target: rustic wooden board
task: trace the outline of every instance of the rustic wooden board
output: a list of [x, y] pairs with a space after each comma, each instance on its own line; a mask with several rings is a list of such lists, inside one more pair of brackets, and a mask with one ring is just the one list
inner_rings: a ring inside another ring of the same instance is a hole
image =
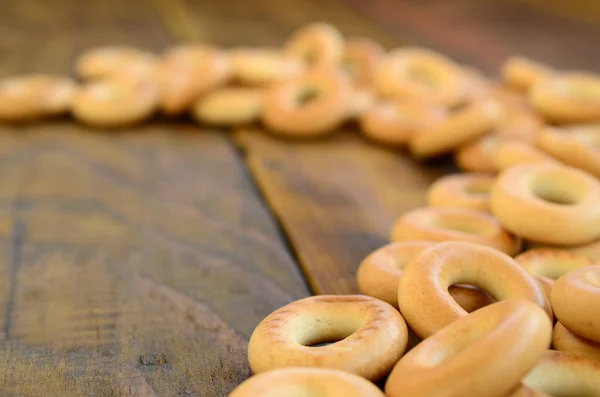
[[[192, 125], [154, 124], [119, 132], [89, 131], [66, 120], [20, 127], [0, 127], [0, 246], [4, 254], [0, 258], [0, 393], [7, 396], [131, 395], [136, 396], [224, 396], [249, 374], [246, 353], [246, 342], [256, 324], [275, 308], [306, 295], [308, 290], [270, 215], [251, 184], [237, 150], [225, 134], [202, 130]], [[0, 16], [0, 58], [10, 60], [2, 65], [1, 75], [30, 71], [66, 72], [78, 50], [92, 45], [122, 43], [157, 49], [172, 42], [149, 2], [112, 0], [100, 2], [20, 0], [6, 3]]]
[[278, 140], [257, 129], [236, 131], [236, 140], [246, 153], [247, 162], [261, 190], [284, 226], [293, 245], [311, 287], [317, 294], [329, 293], [344, 294], [356, 292], [355, 271], [361, 260], [370, 252], [388, 242], [390, 229], [395, 218], [408, 209], [424, 204], [426, 187], [442, 173], [441, 167], [427, 167], [414, 161], [404, 153], [385, 149], [368, 143], [351, 131], [344, 131], [332, 138], [322, 141], [301, 143]]
[[579, 0], [565, 2], [560, 0], [473, 0], [453, 1], [435, 0], [425, 1], [411, 0], [407, 1], [381, 0], [366, 1], [358, 0], [342, 0], [363, 16], [372, 20], [396, 36], [419, 45], [425, 45], [450, 54], [460, 61], [479, 67], [491, 74], [497, 74], [502, 62], [511, 55], [525, 55], [559, 68], [573, 68], [600, 71], [600, 54], [596, 51], [590, 51], [590, 46], [600, 35], [600, 5], [597, 1]]

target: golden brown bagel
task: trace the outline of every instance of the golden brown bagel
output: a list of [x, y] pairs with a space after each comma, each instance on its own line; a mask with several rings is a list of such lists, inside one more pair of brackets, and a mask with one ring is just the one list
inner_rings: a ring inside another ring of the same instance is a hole
[[553, 335], [553, 346], [555, 350], [574, 353], [575, 354], [588, 357], [593, 359], [600, 360], [600, 344], [578, 336], [571, 332], [559, 322], [557, 322], [554, 328]]
[[313, 67], [330, 67], [337, 66], [342, 59], [344, 47], [344, 39], [338, 30], [332, 25], [322, 22], [315, 22], [302, 27], [293, 34], [284, 45], [284, 54], [298, 58]]
[[509, 256], [495, 249], [471, 243], [451, 241], [437, 244], [425, 250], [415, 258], [405, 267], [398, 289], [398, 303], [401, 313], [416, 335], [423, 339], [434, 334], [444, 327], [467, 314], [448, 293], [448, 286], [455, 284], [466, 284], [473, 285], [487, 292], [498, 301], [512, 299], [525, 299], [545, 308], [551, 317], [552, 312], [547, 300], [541, 289], [534, 279]]
[[465, 174], [456, 174], [444, 176], [433, 183], [428, 189], [426, 199], [429, 206], [434, 207], [455, 207], [468, 208], [483, 211], [489, 211], [489, 192], [494, 181], [494, 177], [488, 174], [478, 173], [467, 173]]
[[228, 87], [215, 90], [204, 96], [193, 105], [192, 112], [193, 115], [199, 122], [211, 125], [224, 126], [233, 126], [247, 124], [254, 122], [258, 120], [262, 111], [264, 94], [263, 89], [255, 88]]

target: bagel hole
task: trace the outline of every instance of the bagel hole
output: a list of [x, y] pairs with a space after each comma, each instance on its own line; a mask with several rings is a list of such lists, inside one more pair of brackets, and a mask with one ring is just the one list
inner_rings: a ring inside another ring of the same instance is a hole
[[311, 87], [309, 86], [300, 91], [296, 97], [296, 102], [298, 106], [305, 106], [317, 99], [320, 95], [320, 90], [316, 87]]
[[302, 345], [308, 347], [321, 347], [337, 343], [345, 339], [354, 333], [363, 326], [362, 322], [357, 320], [345, 318], [333, 318], [329, 319], [319, 318], [315, 318], [311, 323], [304, 326], [297, 336], [297, 342]]
[[465, 310], [470, 313], [497, 301], [493, 296], [486, 291], [470, 284], [453, 284], [448, 288], [448, 292], [452, 295], [453, 299]]
[[585, 193], [585, 186], [581, 180], [563, 172], [552, 172], [538, 175], [534, 180], [532, 186], [532, 193], [538, 198], [546, 202], [557, 205], [573, 205], [578, 203], [583, 197]]

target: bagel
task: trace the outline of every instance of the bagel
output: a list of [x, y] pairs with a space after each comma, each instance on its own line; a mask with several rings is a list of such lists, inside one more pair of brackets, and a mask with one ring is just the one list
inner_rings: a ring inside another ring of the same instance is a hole
[[0, 80], [0, 120], [6, 122], [20, 122], [62, 114], [69, 111], [76, 88], [75, 82], [67, 77], [44, 74], [29, 74], [31, 75], [13, 76]]
[[256, 48], [242, 47], [231, 51], [230, 56], [233, 77], [239, 83], [243, 85], [254, 86], [264, 86], [280, 80], [292, 77], [301, 73], [304, 67], [301, 61], [296, 58], [283, 54], [281, 51], [268, 48]]
[[542, 358], [537, 364], [523, 379], [524, 384], [533, 389], [547, 393], [552, 396], [577, 397], [600, 397], [600, 361], [594, 360], [586, 357], [582, 357], [572, 353], [547, 350]]
[[531, 240], [549, 244], [569, 245], [586, 243], [600, 237], [600, 206], [597, 205], [600, 200], [600, 182], [593, 177], [575, 168], [546, 162], [547, 163], [525, 164], [513, 166], [499, 175], [491, 191], [490, 209], [506, 229], [515, 234]]
[[388, 101], [379, 103], [370, 108], [359, 120], [361, 131], [366, 137], [382, 144], [394, 146], [400, 146], [406, 144], [413, 134], [430, 125], [441, 121], [445, 116], [445, 111], [438, 106], [414, 100], [396, 102]]
[[555, 283], [551, 292], [551, 302], [558, 320], [570, 331], [583, 338], [600, 344], [600, 265], [596, 265], [577, 269], [563, 275]]
[[384, 51], [380, 44], [366, 37], [355, 37], [347, 40], [345, 44], [343, 57], [341, 62], [343, 68], [351, 77], [355, 85], [362, 87], [371, 88], [373, 84], [374, 74], [377, 66], [384, 55]]
[[600, 123], [591, 125], [571, 127], [566, 129], [561, 129], [548, 127], [542, 130], [536, 137], [536, 145], [543, 150], [566, 164], [583, 170], [597, 177], [600, 177]]
[[379, 64], [376, 70], [374, 83], [379, 94], [385, 97], [392, 97], [398, 99], [424, 99], [431, 100], [448, 108], [452, 108], [465, 102], [469, 93], [468, 82], [459, 65], [447, 57], [432, 50], [414, 47], [405, 47], [391, 51]]
[[[398, 286], [404, 267], [424, 250], [430, 247], [435, 243], [428, 241], [407, 241], [405, 242], [397, 242], [388, 244], [374, 251], [363, 260], [357, 269], [357, 281], [359, 292], [380, 299], [398, 308]], [[492, 298], [484, 292], [472, 287], [454, 285], [449, 287], [449, 293], [465, 311], [471, 312], [489, 304], [493, 302]]]
[[160, 70], [160, 77], [161, 99], [160, 106], [163, 113], [172, 116], [178, 115], [190, 109], [193, 103], [201, 96], [225, 84], [231, 77], [231, 65], [224, 52], [214, 47], [203, 45], [184, 45], [171, 48], [165, 52]]
[[[293, 366], [329, 368], [342, 370], [360, 375], [370, 380], [376, 380], [386, 375], [405, 350], [408, 336], [407, 327], [401, 315], [390, 305], [377, 299], [361, 295], [319, 295], [295, 301], [273, 312], [260, 323], [251, 335], [248, 347], [248, 355], [250, 366], [254, 373], [260, 373], [273, 369]], [[321, 342], [336, 342], [326, 346], [310, 346]]]
[[545, 119], [555, 123], [587, 123], [600, 121], [600, 75], [582, 72], [570, 72], [566, 73], [555, 74], [550, 77], [537, 80], [530, 90], [528, 96], [530, 102], [533, 106]]
[[526, 92], [540, 79], [548, 77], [553, 73], [552, 69], [542, 64], [521, 56], [512, 56], [505, 61], [502, 66], [501, 76], [504, 83], [510, 87], [521, 92]]
[[427, 204], [432, 207], [455, 207], [468, 208], [483, 211], [489, 211], [489, 192], [494, 181], [494, 177], [488, 174], [476, 173], [458, 174], [448, 175], [439, 179], [429, 186], [426, 197]]
[[400, 281], [398, 291], [398, 304], [401, 313], [416, 335], [424, 339], [434, 334], [447, 325], [466, 315], [466, 311], [457, 304], [448, 293], [448, 286], [455, 284], [469, 284], [488, 292], [493, 298], [499, 301], [511, 299], [525, 299], [545, 308], [550, 316], [552, 315], [547, 299], [534, 279], [509, 256], [492, 248], [466, 242], [451, 241], [437, 244], [423, 251], [406, 266]]
[[411, 210], [398, 218], [392, 227], [391, 240], [396, 241], [426, 240], [439, 242], [444, 241], [466, 241], [488, 246], [514, 256], [521, 248], [521, 240], [508, 233], [493, 216], [486, 212], [465, 208], [424, 207]]
[[589, 357], [600, 361], [600, 344], [578, 336], [571, 332], [559, 322], [557, 322], [554, 328], [553, 335], [553, 341], [552, 343], [555, 350], [569, 352], [583, 356]]
[[337, 66], [340, 62], [342, 58], [344, 49], [344, 39], [340, 32], [332, 25], [322, 22], [316, 22], [304, 26], [293, 34], [284, 45], [284, 54], [295, 57], [303, 61], [308, 65], [312, 67], [330, 67]]
[[520, 254], [514, 258], [529, 274], [536, 277], [547, 296], [549, 299], [551, 291], [556, 279], [569, 272], [576, 269], [593, 265], [593, 262], [587, 257], [563, 250], [538, 248], [536, 249], [530, 249]]
[[359, 376], [346, 372], [332, 369], [297, 367], [272, 370], [253, 376], [241, 383], [237, 388], [233, 390], [229, 397], [277, 397], [293, 395], [311, 397], [384, 397], [383, 393], [372, 383]]
[[275, 133], [286, 136], [295, 137], [311, 137], [323, 135], [331, 132], [346, 119], [351, 110], [352, 88], [347, 78], [340, 71], [312, 70], [294, 78], [276, 83], [269, 87], [265, 94], [262, 119], [266, 126]]
[[443, 122], [434, 124], [430, 127], [426, 128], [419, 133], [413, 135], [410, 141], [410, 149], [412, 154], [418, 158], [424, 158], [439, 155], [453, 150], [460, 146], [481, 136], [497, 127], [503, 115], [502, 107], [496, 101], [490, 100], [472, 102], [463, 109], [459, 110], [452, 114]]
[[148, 79], [153, 80], [158, 66], [159, 66], [159, 60], [157, 56], [148, 51], [133, 47], [123, 46], [104, 46], [86, 50], [75, 60], [75, 71], [78, 77], [85, 79], [108, 78], [114, 78], [118, 77], [132, 79]]
[[456, 164], [460, 169], [466, 172], [493, 173], [496, 172], [496, 167], [494, 161], [494, 156], [500, 141], [499, 135], [494, 134], [489, 134], [458, 147], [453, 156]]
[[159, 99], [159, 91], [157, 85], [146, 81], [132, 81], [120, 79], [112, 79], [110, 80], [97, 80], [84, 84], [74, 95], [72, 106], [72, 113], [77, 120], [87, 125], [98, 127], [121, 127], [138, 123], [150, 117], [156, 109]]
[[459, 319], [423, 341], [400, 359], [393, 369], [385, 385], [385, 395], [391, 397], [417, 396], [421, 397], [448, 396], [472, 396], [503, 397], [513, 390], [515, 386], [540, 359], [550, 344], [552, 325], [546, 314], [539, 306], [525, 300], [512, 300], [492, 304]]
[[494, 154], [493, 161], [495, 168], [499, 171], [505, 170], [515, 165], [522, 164], [543, 163], [547, 162], [552, 163], [559, 163], [555, 158], [538, 149], [534, 146], [528, 143], [512, 140], [508, 140], [499, 143]]
[[196, 120], [202, 123], [219, 126], [234, 126], [248, 124], [257, 121], [260, 117], [263, 105], [263, 90], [259, 88], [250, 88], [228, 87], [215, 90], [204, 96], [193, 105], [192, 114]]

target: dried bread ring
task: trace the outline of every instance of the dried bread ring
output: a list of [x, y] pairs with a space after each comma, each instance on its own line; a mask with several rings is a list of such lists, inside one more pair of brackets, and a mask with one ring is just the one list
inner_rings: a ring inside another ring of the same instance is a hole
[[54, 116], [68, 112], [70, 108], [76, 88], [75, 82], [67, 77], [42, 74], [31, 74], [5, 78], [0, 81], [0, 120], [7, 122], [21, 122], [44, 117]]
[[527, 92], [532, 85], [541, 78], [545, 78], [553, 73], [552, 69], [546, 66], [527, 58], [520, 56], [512, 56], [503, 63], [501, 73], [504, 83], [510, 87], [521, 92]]
[[490, 209], [506, 229], [524, 238], [548, 244], [572, 245], [589, 242], [600, 237], [600, 182], [595, 178], [575, 168], [546, 162], [547, 163], [525, 164], [513, 166], [499, 175], [491, 191]]
[[267, 48], [252, 48], [244, 47], [233, 50], [230, 54], [233, 76], [236, 81], [243, 85], [256, 86], [264, 86], [283, 79], [297, 75], [302, 72], [303, 68], [302, 62], [295, 58], [287, 56], [278, 50]]
[[442, 121], [446, 113], [442, 107], [415, 100], [406, 100], [397, 102], [393, 101], [381, 102], [375, 105], [361, 117], [359, 121], [361, 128], [361, 132], [367, 137], [382, 144], [394, 146], [400, 146], [406, 144], [412, 135], [422, 129], [430, 125]]
[[431, 100], [444, 106], [450, 108], [457, 106], [465, 102], [468, 96], [468, 82], [459, 65], [447, 57], [432, 50], [415, 47], [405, 47], [391, 51], [378, 65], [374, 78], [374, 83], [380, 95], [400, 99], [424, 99]]
[[384, 54], [384, 51], [380, 44], [366, 37], [355, 37], [347, 40], [344, 49], [344, 54], [342, 60], [342, 66], [351, 77], [356, 86], [371, 88], [373, 84], [374, 74], [377, 66]]
[[492, 248], [466, 242], [451, 241], [437, 244], [425, 250], [415, 258], [405, 267], [398, 289], [398, 305], [403, 316], [417, 336], [424, 339], [434, 334], [449, 324], [466, 315], [466, 311], [457, 304], [448, 292], [448, 286], [455, 284], [466, 284], [473, 285], [487, 292], [498, 301], [513, 299], [523, 299], [528, 300], [544, 308], [551, 318], [552, 310], [540, 287], [530, 275], [509, 256]]
[[538, 306], [526, 300], [512, 300], [492, 304], [459, 319], [423, 341], [401, 358], [393, 369], [385, 385], [386, 396], [393, 397], [416, 396], [424, 397], [445, 396], [472, 396], [503, 397], [513, 390], [515, 386], [540, 359], [550, 344], [552, 325], [544, 311]]
[[[403, 269], [407, 264], [425, 249], [430, 247], [435, 243], [428, 241], [407, 241], [405, 242], [397, 242], [388, 244], [374, 251], [363, 260], [357, 269], [357, 281], [359, 292], [380, 299], [398, 308], [398, 287]], [[452, 296], [465, 311], [471, 312], [492, 303], [493, 299], [483, 291], [470, 287], [453, 285], [449, 288], [449, 292]]]
[[75, 94], [73, 99], [72, 110], [74, 117], [85, 124], [98, 127], [119, 127], [134, 124], [150, 117], [158, 105], [159, 97], [159, 91], [157, 85], [149, 82], [141, 81], [133, 81], [117, 79], [109, 80], [94, 80], [82, 86]]
[[233, 126], [247, 124], [257, 121], [260, 117], [263, 105], [263, 100], [264, 94], [262, 89], [255, 88], [228, 87], [215, 90], [206, 95], [196, 102], [193, 107], [192, 114], [199, 122], [211, 125], [222, 126]]
[[528, 95], [530, 103], [545, 119], [555, 123], [587, 123], [600, 121], [600, 75], [583, 72], [570, 72], [552, 75], [551, 77], [537, 80], [530, 90]]
[[495, 179], [492, 175], [480, 173], [467, 173], [463, 174], [455, 174], [442, 177], [431, 184], [427, 192], [426, 200], [428, 205], [432, 207], [453, 207], [468, 208], [483, 211], [489, 211], [489, 192]]
[[75, 62], [75, 70], [78, 77], [85, 79], [107, 78], [122, 77], [133, 79], [154, 79], [156, 70], [159, 64], [158, 57], [150, 52], [138, 48], [125, 46], [104, 46], [86, 50], [79, 56]]
[[527, 270], [529, 274], [535, 276], [546, 294], [549, 299], [551, 291], [556, 279], [573, 270], [593, 265], [593, 262], [587, 257], [563, 250], [555, 249], [536, 248], [525, 251], [514, 258], [521, 266]]
[[595, 265], [574, 270], [560, 277], [555, 283], [552, 289], [551, 296], [551, 300], [556, 316], [561, 323], [572, 332], [579, 336], [600, 344], [600, 265]]
[[392, 227], [391, 240], [396, 241], [426, 240], [439, 242], [444, 241], [466, 241], [491, 247], [508, 254], [513, 255], [520, 251], [522, 244], [521, 240], [515, 237], [505, 230], [499, 222], [489, 213], [466, 208], [424, 207], [409, 211], [398, 218]]
[[578, 336], [571, 332], [559, 322], [557, 322], [554, 328], [553, 335], [553, 349], [560, 351], [569, 352], [583, 356], [589, 357], [600, 361], [600, 344]]
[[543, 151], [528, 143], [514, 140], [506, 140], [499, 143], [494, 154], [493, 161], [495, 167], [498, 171], [502, 171], [519, 164], [546, 163], [544, 162], [559, 163], [555, 158], [547, 154]]
[[587, 357], [582, 357], [572, 353], [559, 351], [547, 350], [542, 358], [537, 364], [523, 379], [524, 384], [533, 389], [547, 393], [552, 396], [579, 397], [600, 397], [600, 361], [595, 360]]
[[265, 94], [262, 120], [273, 132], [281, 135], [297, 137], [310, 137], [323, 135], [331, 132], [347, 118], [351, 110], [352, 88], [347, 78], [340, 71], [332, 70], [312, 70], [294, 78], [276, 83], [269, 87]]
[[600, 123], [588, 125], [573, 126], [566, 129], [560, 129], [548, 127], [542, 130], [537, 134], [535, 142], [537, 146], [566, 164], [579, 168], [597, 177], [600, 177]]
[[[408, 336], [406, 324], [398, 311], [388, 304], [380, 300], [362, 295], [318, 295], [293, 302], [273, 312], [258, 325], [251, 336], [248, 347], [248, 355], [250, 366], [254, 373], [260, 373], [273, 369], [293, 366], [318, 367], [338, 369], [357, 374], [371, 380], [376, 380], [386, 375], [405, 350]], [[334, 341], [331, 345], [315, 347], [310, 345]]]
[[253, 376], [242, 382], [228, 397], [261, 397], [302, 396], [310, 397], [314, 396], [327, 397], [384, 397], [383, 393], [372, 383], [359, 376], [343, 371], [331, 369], [298, 367], [292, 367], [269, 371]]
[[304, 26], [295, 32], [284, 45], [284, 50], [285, 54], [298, 58], [306, 62], [309, 66], [316, 67], [330, 67], [337, 66], [342, 59], [344, 47], [344, 39], [340, 32], [332, 25], [322, 22], [316, 22]]

